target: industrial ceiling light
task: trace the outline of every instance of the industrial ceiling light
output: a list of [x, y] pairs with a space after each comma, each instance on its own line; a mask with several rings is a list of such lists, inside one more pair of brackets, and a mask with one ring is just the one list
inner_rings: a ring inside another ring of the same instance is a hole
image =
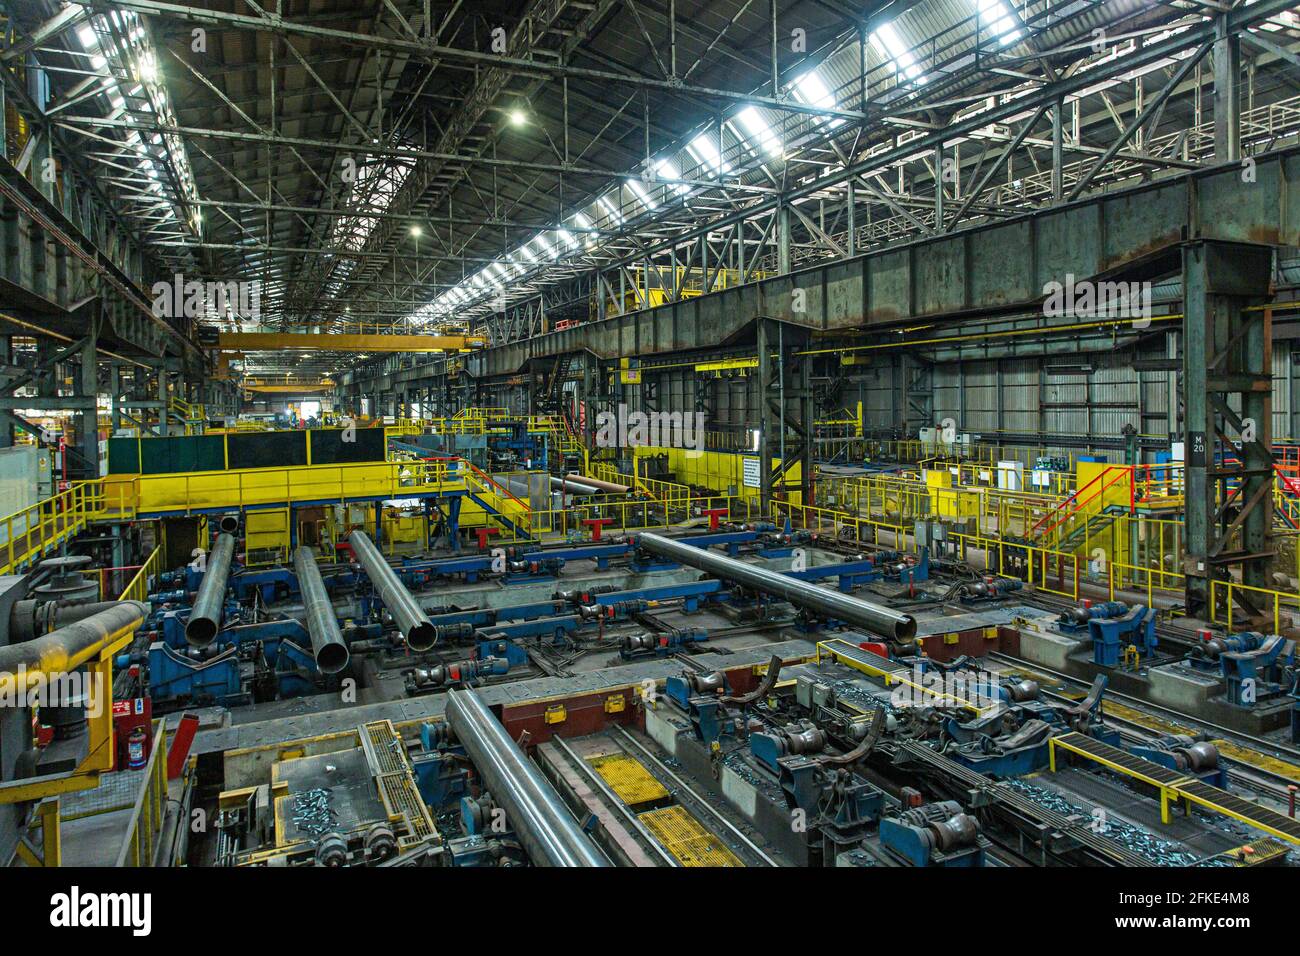
[[412, 225], [410, 228], [410, 234], [414, 237], [419, 237], [422, 233], [422, 228], [418, 225]]
[[526, 124], [526, 115], [521, 109], [512, 109], [509, 114], [509, 120], [512, 126], [521, 127]]

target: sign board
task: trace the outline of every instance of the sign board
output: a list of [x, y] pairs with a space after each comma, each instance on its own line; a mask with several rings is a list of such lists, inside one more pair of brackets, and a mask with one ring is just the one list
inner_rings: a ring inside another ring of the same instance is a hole
[[1207, 463], [1207, 452], [1206, 433], [1202, 431], [1190, 431], [1188, 435], [1188, 443], [1186, 448], [1187, 458], [1187, 465], [1191, 467], [1205, 467]]
[[756, 488], [761, 488], [760, 458], [751, 457], [743, 457], [743, 483], [745, 487]]
[[620, 380], [622, 384], [639, 384], [641, 381], [641, 371], [638, 369], [625, 369], [620, 371]]

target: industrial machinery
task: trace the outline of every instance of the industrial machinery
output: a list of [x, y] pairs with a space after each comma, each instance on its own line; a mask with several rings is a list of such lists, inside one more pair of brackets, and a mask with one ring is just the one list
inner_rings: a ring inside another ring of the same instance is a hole
[[1087, 630], [1093, 642], [1093, 662], [1101, 666], [1112, 668], [1120, 665], [1125, 659], [1126, 654], [1141, 660], [1149, 660], [1154, 654], [1158, 644], [1155, 627], [1156, 610], [1139, 604], [1131, 605], [1116, 601], [1074, 607], [1061, 615], [1060, 624], [1063, 630], [1074, 631]]
[[987, 841], [982, 837], [979, 820], [965, 812], [960, 804], [954, 801], [941, 801], [912, 807], [892, 816], [884, 817], [880, 823], [881, 845], [911, 866], [976, 867], [984, 866]]

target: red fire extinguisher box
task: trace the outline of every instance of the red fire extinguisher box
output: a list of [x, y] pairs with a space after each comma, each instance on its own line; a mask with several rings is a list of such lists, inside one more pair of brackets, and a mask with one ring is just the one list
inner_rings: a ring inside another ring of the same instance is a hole
[[[126, 769], [134, 765], [142, 765], [148, 759], [152, 742], [151, 701], [147, 696], [113, 702], [115, 769]], [[143, 735], [143, 743], [137, 733], [133, 748], [132, 733], [139, 729]]]

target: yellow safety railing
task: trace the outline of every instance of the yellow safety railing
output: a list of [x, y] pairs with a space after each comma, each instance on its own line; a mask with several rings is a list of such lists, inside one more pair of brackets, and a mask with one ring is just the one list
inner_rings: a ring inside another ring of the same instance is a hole
[[[950, 533], [946, 536], [948, 543], [955, 548], [957, 559], [969, 562], [982, 555], [982, 561], [974, 565], [996, 575], [1018, 578], [1040, 590], [1079, 600], [1081, 580], [1086, 576], [1086, 561], [1076, 554], [974, 534]], [[856, 541], [902, 550], [907, 548], [914, 531], [910, 522], [887, 522], [813, 506], [773, 502], [773, 513], [777, 520], [788, 518], [794, 528], [838, 534], [850, 528]]]
[[1111, 562], [1108, 567], [1107, 580], [1110, 600], [1122, 599], [1122, 592], [1145, 593], [1147, 607], [1157, 607], [1157, 597], [1179, 602], [1185, 595], [1185, 575], [1159, 567], [1146, 567], [1120, 562]]
[[465, 489], [464, 479], [453, 459], [439, 459], [288, 467], [134, 476], [120, 483], [129, 488], [138, 514], [198, 512], [218, 508], [242, 509], [276, 503], [339, 502], [368, 498], [400, 498], [406, 495]]
[[[704, 511], [725, 508], [731, 521], [754, 522], [764, 517], [756, 498], [720, 495], [716, 496], [691, 498], [669, 508], [654, 499], [627, 499], [577, 502], [563, 509], [532, 510], [531, 515], [531, 529], [535, 538], [561, 539], [570, 541], [585, 540], [591, 536], [592, 528], [584, 522], [600, 519], [610, 519], [609, 524], [603, 527], [603, 536], [647, 529], [677, 527], [699, 518]], [[493, 538], [493, 544], [522, 542], [526, 539], [508, 534]]]
[[73, 482], [68, 489], [0, 519], [0, 573], [7, 574], [25, 569], [83, 530], [91, 520], [108, 516], [130, 517], [129, 510], [119, 501], [106, 501], [105, 484], [102, 479]]
[[[1210, 620], [1231, 629], [1236, 625], [1233, 619], [1234, 596], [1244, 595], [1252, 605], [1271, 610], [1272, 620], [1272, 633], [1280, 633], [1284, 627], [1291, 627], [1300, 616], [1300, 593], [1286, 592], [1244, 584], [1239, 582], [1214, 580], [1210, 582], [1209, 607], [1208, 615]], [[1283, 621], [1283, 611], [1288, 612], [1289, 620]]]
[[116, 867], [148, 867], [153, 865], [166, 813], [168, 800], [167, 761], [167, 738], [165, 721], [159, 720], [153, 739], [151, 752], [144, 770], [141, 788], [131, 812], [127, 831], [115, 863]]
[[644, 495], [658, 500], [669, 507], [682, 506], [691, 496], [690, 487], [676, 483], [621, 473], [611, 465], [603, 462], [591, 463], [590, 469], [594, 478], [616, 484], [625, 485], [638, 491]]
[[124, 589], [118, 599], [122, 601], [131, 600], [145, 602], [149, 592], [149, 583], [152, 577], [158, 572], [162, 559], [162, 547], [155, 548]]

